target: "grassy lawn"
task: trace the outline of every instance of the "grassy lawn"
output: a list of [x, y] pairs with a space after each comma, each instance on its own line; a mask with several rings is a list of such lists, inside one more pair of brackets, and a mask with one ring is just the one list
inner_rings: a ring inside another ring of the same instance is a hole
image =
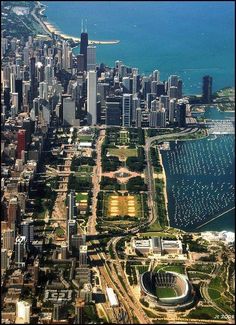
[[146, 232], [140, 233], [140, 236], [143, 237], [166, 237], [176, 239], [176, 236], [172, 234], [161, 232], [157, 232], [153, 231], [155, 232]]
[[185, 274], [185, 271], [183, 266], [181, 265], [179, 265], [167, 266], [160, 265], [156, 267], [155, 270], [155, 271], [159, 271], [159, 270], [164, 271], [168, 271], [172, 272], [171, 271], [182, 274]]
[[63, 229], [59, 227], [55, 230], [55, 234], [59, 237], [63, 237], [64, 235], [65, 234]]
[[150, 225], [147, 229], [148, 232], [154, 232], [158, 231], [163, 230], [163, 226], [162, 228], [157, 220], [156, 220], [154, 224]]
[[220, 298], [221, 297], [221, 293], [217, 290], [210, 288], [208, 290], [209, 296], [212, 297], [210, 298], [214, 300]]
[[221, 277], [217, 276], [216, 277], [212, 279], [209, 285], [209, 288], [215, 289], [222, 292], [222, 288], [223, 290], [226, 286], [224, 282]]
[[88, 194], [83, 192], [84, 193], [76, 193], [76, 201], [78, 202], [82, 200], [88, 200]]
[[187, 317], [186, 318], [204, 319], [213, 319], [218, 316], [219, 316], [219, 312], [214, 309], [215, 308], [209, 307], [201, 307], [194, 310], [191, 310]]
[[119, 148], [121, 149], [117, 148], [109, 148], [109, 153], [110, 155], [120, 157], [121, 159], [131, 157], [137, 157], [137, 149]]
[[198, 272], [194, 272], [195, 271], [191, 272], [188, 272], [188, 275], [190, 279], [195, 279], [193, 278], [202, 279], [210, 279], [211, 277], [211, 276], [207, 274], [203, 274]]
[[88, 142], [92, 141], [92, 137], [94, 136], [90, 135], [79, 135], [78, 137], [81, 142]]
[[176, 293], [174, 289], [172, 288], [164, 287], [166, 288], [161, 287], [157, 287], [156, 292], [157, 297], [161, 298], [165, 298], [174, 297], [176, 296]]
[[91, 166], [85, 165], [81, 165], [83, 166], [78, 167], [78, 172], [81, 173], [92, 173], [93, 169], [93, 167]]

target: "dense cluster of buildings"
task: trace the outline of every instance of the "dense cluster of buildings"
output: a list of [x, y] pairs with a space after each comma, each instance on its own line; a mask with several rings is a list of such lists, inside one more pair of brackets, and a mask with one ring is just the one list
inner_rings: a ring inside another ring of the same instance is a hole
[[[29, 323], [30, 304], [19, 300], [20, 294], [18, 287], [27, 285], [34, 290], [38, 283], [39, 265], [38, 255], [42, 254], [46, 239], [35, 238], [35, 226], [32, 214], [28, 212], [29, 195], [31, 184], [38, 170], [50, 127], [62, 127], [104, 124], [110, 126], [165, 128], [166, 125], [184, 127], [189, 110], [188, 100], [182, 95], [182, 81], [177, 75], [171, 75], [164, 83], [160, 79], [160, 74], [157, 69], [149, 76], [142, 76], [136, 68], [128, 67], [120, 61], [115, 61], [115, 67], [109, 68], [103, 64], [97, 65], [96, 58], [96, 47], [88, 44], [88, 35], [86, 31], [81, 34], [80, 54], [74, 57], [70, 43], [52, 34], [52, 39], [46, 41], [31, 37], [18, 39], [9, 37], [3, 29], [1, 47], [1, 122], [2, 132], [1, 147], [2, 171], [1, 186], [1, 277], [3, 283], [9, 268], [13, 271], [7, 285], [9, 289], [5, 301], [17, 301], [15, 316], [18, 322]], [[87, 261], [86, 237], [78, 232], [78, 225], [75, 217], [75, 199], [73, 191], [68, 198], [68, 208], [66, 242], [61, 245], [61, 259], [65, 261], [70, 257], [78, 257], [79, 267], [74, 266], [75, 279], [82, 279], [85, 286], [90, 285], [90, 272]], [[57, 283], [45, 292], [45, 299], [53, 301], [70, 294], [68, 290], [64, 293]], [[85, 287], [83, 292], [76, 304], [76, 316], [80, 322], [84, 301], [91, 300], [91, 288]], [[160, 250], [180, 252], [182, 248], [179, 243], [174, 247], [162, 240]], [[210, 100], [212, 79], [204, 79], [205, 102]], [[160, 249], [148, 244], [137, 242], [135, 248], [142, 251]], [[58, 320], [62, 308], [60, 304], [53, 307], [53, 317]], [[30, 275], [28, 282], [24, 281], [26, 273]], [[5, 319], [12, 320], [12, 315], [6, 315]], [[54, 255], [55, 259], [59, 251], [55, 250]], [[29, 261], [31, 254], [36, 258]]]

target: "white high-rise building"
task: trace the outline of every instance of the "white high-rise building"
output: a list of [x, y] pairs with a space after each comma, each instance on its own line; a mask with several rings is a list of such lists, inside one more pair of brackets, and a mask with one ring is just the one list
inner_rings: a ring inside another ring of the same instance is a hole
[[122, 125], [126, 127], [130, 127], [131, 126], [132, 110], [132, 94], [123, 94], [122, 109]]
[[175, 115], [176, 104], [177, 100], [175, 99], [171, 99], [169, 103], [169, 121], [170, 123], [174, 123], [174, 119]]
[[155, 81], [159, 82], [160, 80], [160, 74], [159, 70], [154, 70], [152, 75], [153, 81]]
[[96, 68], [96, 46], [88, 46], [87, 49], [87, 71], [95, 70]]
[[10, 91], [11, 93], [15, 93], [15, 81], [16, 77], [15, 73], [11, 72], [10, 75]]
[[19, 324], [30, 324], [30, 318], [31, 308], [31, 304], [25, 301], [17, 301], [16, 306], [16, 323]]
[[122, 79], [123, 89], [123, 93], [130, 93], [130, 77], [123, 77]]
[[97, 75], [96, 71], [88, 71], [87, 78], [87, 109], [88, 117], [87, 115], [88, 123], [88, 124], [93, 125], [95, 125], [97, 122]]
[[13, 106], [16, 107], [16, 110], [18, 114], [18, 104], [19, 102], [18, 93], [12, 93], [11, 97], [12, 103]]

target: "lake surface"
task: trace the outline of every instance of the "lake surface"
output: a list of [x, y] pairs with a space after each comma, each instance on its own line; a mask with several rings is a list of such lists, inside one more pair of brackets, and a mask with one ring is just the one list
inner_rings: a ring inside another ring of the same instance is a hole
[[[89, 39], [106, 40], [119, 39], [120, 43], [116, 45], [97, 45], [97, 63], [104, 63], [113, 67], [116, 60], [122, 60], [126, 65], [139, 68], [140, 72], [149, 75], [155, 68], [161, 71], [161, 80], [166, 80], [170, 74], [178, 74], [184, 81], [184, 94], [190, 94], [201, 93], [202, 77], [206, 74], [213, 76], [213, 91], [228, 86], [234, 86], [234, 2], [190, 1], [165, 2], [139, 1], [111, 1], [107, 2], [99, 1], [81, 1], [77, 2], [67, 1], [54, 1], [50, 2], [44, 1], [47, 6], [46, 13], [48, 20], [56, 25], [60, 30], [73, 36], [79, 36], [81, 31], [81, 19], [87, 19]], [[73, 51], [78, 54], [79, 47]]]
[[[235, 204], [235, 142], [234, 135], [212, 135], [205, 139], [197, 140], [170, 142], [170, 151], [161, 151], [164, 166], [167, 178], [168, 210], [171, 225], [175, 227], [190, 231], [198, 229], [199, 231], [210, 230], [215, 230], [219, 231], [224, 230], [234, 230], [235, 222]], [[219, 112], [215, 109], [210, 109], [204, 114], [210, 118], [219, 118], [219, 114], [226, 119], [235, 115], [231, 113], [225, 113]], [[204, 223], [220, 215], [224, 215], [201, 227]]]

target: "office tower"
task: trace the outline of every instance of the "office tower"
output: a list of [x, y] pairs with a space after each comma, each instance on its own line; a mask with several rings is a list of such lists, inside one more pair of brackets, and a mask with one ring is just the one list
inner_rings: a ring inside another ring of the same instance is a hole
[[178, 87], [178, 83], [179, 77], [176, 75], [171, 75], [168, 79], [168, 87], [170, 90], [170, 87], [175, 86], [173, 87]]
[[17, 137], [17, 158], [20, 159], [21, 159], [22, 155], [22, 150], [24, 150], [25, 152], [26, 146], [26, 131], [24, 129], [20, 129], [18, 132]]
[[53, 321], [58, 321], [62, 320], [65, 316], [66, 308], [66, 306], [61, 303], [55, 303], [53, 306]]
[[76, 217], [75, 210], [76, 209], [75, 202], [75, 193], [76, 192], [72, 191], [68, 194], [68, 219], [70, 220], [74, 219], [75, 215]]
[[10, 199], [8, 207], [8, 211], [7, 215], [8, 219], [8, 227], [11, 229], [15, 230], [15, 224], [18, 218], [19, 214], [19, 208], [18, 204], [17, 197], [14, 197]]
[[87, 71], [96, 70], [96, 46], [87, 46]]
[[153, 111], [157, 110], [158, 106], [159, 108], [159, 103], [155, 98], [152, 102], [151, 100], [151, 109], [149, 110]]
[[208, 76], [204, 76], [203, 79], [202, 96], [202, 102], [205, 103], [211, 103], [212, 99], [212, 77]]
[[80, 124], [80, 120], [76, 118], [76, 107], [75, 100], [72, 99], [72, 97], [65, 94], [66, 95], [62, 95], [62, 110], [63, 125], [66, 126], [79, 126]]
[[135, 126], [139, 128], [141, 127], [142, 119], [142, 111], [140, 107], [139, 106], [136, 110], [136, 117]]
[[80, 267], [86, 267], [87, 265], [87, 245], [81, 245], [79, 249], [79, 263]]
[[121, 66], [120, 64], [119, 71], [119, 78], [123, 78], [123, 77], [127, 76], [127, 67], [126, 66], [122, 64]]
[[160, 81], [160, 74], [159, 70], [154, 70], [152, 74], [152, 80], [158, 82]]
[[85, 71], [84, 70], [84, 64], [85, 66], [84, 59], [85, 61], [84, 57], [84, 54], [78, 54], [77, 57], [77, 73]]
[[165, 95], [165, 85], [162, 83], [160, 83], [156, 85], [156, 93], [157, 97], [160, 97], [161, 95]]
[[131, 126], [132, 116], [132, 94], [123, 94], [122, 109], [122, 125], [126, 127], [130, 127]]
[[9, 265], [8, 266], [9, 259], [8, 261], [7, 249], [1, 248], [1, 276], [3, 272], [5, 272]]
[[15, 242], [15, 264], [19, 266], [20, 267], [25, 265], [25, 262], [24, 262], [26, 254], [26, 240], [25, 236], [17, 236]]
[[34, 98], [37, 97], [37, 89], [36, 72], [36, 67], [35, 65], [36, 61], [35, 57], [31, 57], [30, 60], [30, 103], [32, 104]]
[[114, 125], [119, 126], [121, 125], [121, 120], [122, 104], [121, 99], [122, 97], [115, 96], [113, 97], [108, 97], [107, 96], [105, 105], [106, 109], [106, 125], [110, 126]]
[[85, 302], [83, 299], [79, 298], [76, 300], [75, 309], [75, 319], [74, 324], [84, 324], [84, 315], [83, 317]]
[[149, 127], [154, 128], [158, 127], [157, 126], [157, 115], [158, 113], [155, 109], [150, 111], [149, 120]]
[[23, 81], [23, 106], [28, 106], [29, 102], [30, 86], [30, 82], [28, 81]]
[[17, 79], [16, 81], [15, 79], [15, 92], [18, 93], [18, 108], [17, 106], [18, 113], [20, 111], [22, 106], [23, 100], [23, 84], [22, 80]]
[[27, 65], [25, 66], [29, 65], [29, 47], [27, 46], [25, 46], [23, 50], [23, 57], [24, 65]]
[[16, 304], [16, 324], [30, 324], [31, 305], [29, 302], [23, 301], [17, 301]]
[[169, 98], [171, 99], [176, 98], [177, 100], [178, 96], [178, 87], [174, 86], [171, 86], [169, 89]]
[[7, 110], [11, 109], [10, 108], [10, 89], [9, 87], [5, 87], [4, 90], [3, 97], [4, 101], [4, 105], [5, 105]]
[[167, 111], [168, 113], [169, 109], [169, 96], [163, 95], [161, 95], [159, 99], [159, 108], [164, 107]]
[[122, 79], [123, 89], [123, 93], [130, 93], [130, 77], [123, 77]]
[[150, 111], [151, 106], [151, 102], [156, 98], [156, 94], [152, 93], [147, 93], [146, 99], [147, 105], [147, 107]]
[[54, 77], [53, 67], [51, 65], [47, 65], [46, 67], [45, 65], [45, 82], [50, 86], [52, 85], [52, 81]]
[[166, 109], [162, 107], [163, 108], [160, 108], [157, 112], [157, 127], [165, 128], [166, 126]]
[[139, 92], [140, 90], [140, 75], [136, 74], [135, 75], [134, 73], [133, 78], [132, 93], [135, 94]]
[[178, 99], [181, 99], [182, 97], [182, 89], [183, 83], [181, 79], [179, 79], [178, 82], [178, 87], [177, 85], [178, 91]]
[[176, 118], [178, 125], [178, 127], [185, 127], [186, 125], [186, 104], [184, 103], [178, 103], [176, 109]]
[[110, 95], [109, 94], [110, 87], [109, 83], [99, 82], [97, 84], [97, 93], [100, 94], [101, 98], [100, 96], [101, 102], [101, 107], [104, 108], [105, 108], [106, 101], [106, 97]]
[[151, 93], [154, 93], [156, 96], [157, 92], [157, 86], [158, 82], [156, 81], [152, 81], [151, 84]]
[[79, 258], [80, 246], [85, 245], [86, 239], [85, 235], [81, 234], [74, 234], [76, 235], [72, 235], [71, 239], [72, 253], [73, 256], [78, 256]]
[[78, 234], [77, 233], [77, 222], [74, 220], [68, 220], [67, 225], [67, 235], [68, 249], [71, 253], [72, 249], [72, 241], [71, 243], [72, 235]]
[[140, 99], [135, 95], [132, 100], [132, 123], [135, 123], [137, 115], [136, 114], [136, 110], [139, 106], [140, 108]]
[[18, 97], [18, 93], [13, 93], [11, 94], [12, 100], [12, 106], [14, 106], [16, 110], [16, 113], [18, 113], [19, 102]]
[[175, 99], [171, 99], [169, 103], [169, 121], [170, 123], [174, 123], [174, 121], [176, 106], [177, 100]]
[[5, 249], [13, 251], [14, 247], [15, 238], [14, 234], [14, 230], [10, 229], [7, 229], [2, 231], [2, 247]]
[[11, 93], [15, 93], [15, 84], [16, 76], [12, 71], [10, 74], [10, 91]]
[[81, 37], [80, 50], [80, 54], [83, 54], [84, 56], [84, 66], [83, 71], [86, 71], [87, 65], [87, 55], [88, 39], [88, 34], [87, 32], [83, 32], [83, 31], [82, 29]]
[[142, 92], [144, 100], [145, 99], [147, 95], [147, 93], [150, 93], [151, 91], [151, 82], [149, 78], [150, 77], [143, 77], [142, 84], [143, 82]]
[[87, 82], [87, 104], [88, 124], [90, 125], [95, 125], [97, 122], [97, 75], [96, 71], [88, 71]]
[[33, 220], [26, 220], [21, 222], [21, 235], [26, 237], [27, 244], [30, 244], [34, 239], [34, 229]]

